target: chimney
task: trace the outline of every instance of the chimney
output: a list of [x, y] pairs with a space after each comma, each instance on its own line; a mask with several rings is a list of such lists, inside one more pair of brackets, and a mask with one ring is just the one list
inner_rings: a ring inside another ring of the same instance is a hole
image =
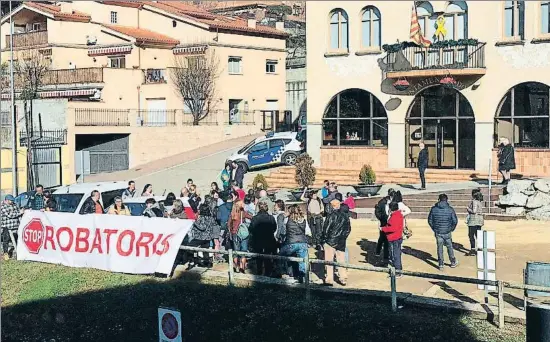
[[283, 21], [279, 21], [275, 23], [275, 28], [278, 30], [283, 31], [285, 30], [284, 23]]
[[256, 27], [256, 19], [248, 19], [248, 27], [251, 28], [255, 29]]

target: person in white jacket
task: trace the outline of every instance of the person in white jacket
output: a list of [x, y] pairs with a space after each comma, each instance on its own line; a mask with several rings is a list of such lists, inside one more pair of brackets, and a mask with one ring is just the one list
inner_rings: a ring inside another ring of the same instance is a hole
[[[403, 202], [403, 200], [402, 195], [400, 191], [396, 191], [393, 198], [392, 197], [392, 202], [394, 202], [398, 203], [398, 208], [401, 212], [403, 216], [403, 221], [404, 219], [403, 225], [405, 228], [406, 224], [406, 216], [407, 216], [412, 212], [410, 208], [406, 205]], [[386, 206], [386, 212], [389, 218], [390, 211], [389, 206], [390, 203], [387, 203]]]

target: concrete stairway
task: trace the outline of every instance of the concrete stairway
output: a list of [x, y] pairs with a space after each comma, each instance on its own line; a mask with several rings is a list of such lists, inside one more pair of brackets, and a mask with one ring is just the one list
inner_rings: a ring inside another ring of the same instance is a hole
[[[470, 170], [454, 170], [428, 169], [426, 173], [426, 179], [428, 183], [437, 183], [460, 182], [475, 180], [487, 180], [489, 175]], [[352, 185], [358, 183], [359, 170], [326, 169], [322, 168], [317, 168], [316, 180], [313, 187], [322, 187], [324, 179], [335, 182], [339, 185]], [[394, 184], [416, 184], [420, 182], [417, 169], [394, 169], [390, 170], [376, 171], [377, 183]], [[292, 188], [298, 186], [294, 179], [295, 171], [295, 167], [282, 167], [273, 171], [266, 178], [270, 188]], [[497, 181], [496, 175], [493, 175], [493, 181]]]

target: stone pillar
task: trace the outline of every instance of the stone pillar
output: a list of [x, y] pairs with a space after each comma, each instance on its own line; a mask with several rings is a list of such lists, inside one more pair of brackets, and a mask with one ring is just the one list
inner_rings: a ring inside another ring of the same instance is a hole
[[405, 142], [405, 123], [392, 122], [388, 122], [388, 169], [394, 169], [405, 168], [406, 151]]
[[322, 144], [323, 136], [322, 127], [322, 123], [307, 123], [307, 151], [309, 155], [313, 158], [315, 162], [314, 165], [318, 167], [321, 165], [321, 151], [320, 151]]
[[492, 148], [494, 144], [493, 140], [494, 128], [494, 122], [476, 122], [475, 125], [475, 170], [482, 172], [489, 172], [489, 160], [492, 155]]

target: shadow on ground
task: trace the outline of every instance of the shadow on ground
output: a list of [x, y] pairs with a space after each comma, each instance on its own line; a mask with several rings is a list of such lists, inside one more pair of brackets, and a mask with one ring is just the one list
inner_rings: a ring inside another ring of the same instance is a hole
[[35, 301], [2, 308], [2, 341], [158, 341], [157, 310], [159, 306], [178, 308], [182, 314], [184, 341], [285, 341], [289, 340], [310, 341], [372, 341], [391, 340], [424, 341], [430, 335], [432, 341], [474, 341], [479, 339], [475, 333], [488, 323], [481, 321], [469, 321], [458, 315], [411, 308], [402, 309], [397, 313], [391, 313], [388, 302], [337, 294], [318, 294], [313, 291], [311, 300], [305, 301], [303, 289], [290, 289], [257, 284], [247, 288], [192, 283], [176, 280], [149, 280], [133, 286], [125, 286], [40, 301]]

